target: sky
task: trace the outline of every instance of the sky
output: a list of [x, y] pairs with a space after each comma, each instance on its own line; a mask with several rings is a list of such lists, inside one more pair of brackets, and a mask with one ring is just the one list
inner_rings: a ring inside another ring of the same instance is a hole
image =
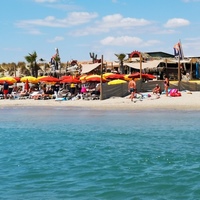
[[159, 51], [174, 54], [173, 47], [177, 42], [181, 41], [183, 52], [185, 57], [196, 56], [200, 56], [200, 19], [199, 14], [200, 0], [1, 0], [0, 4], [1, 8], [0, 17], [0, 63], [22, 62], [26, 61], [24, 57], [36, 51], [38, 60], [41, 58], [46, 62], [50, 62], [52, 56], [56, 53], [55, 49], [58, 48], [61, 60], [61, 62], [67, 62], [72, 60], [85, 61], [91, 60], [90, 53], [96, 54], [98, 59], [102, 58], [107, 61], [117, 61], [116, 54], [122, 53], [127, 54], [133, 51], [146, 52], [155, 52]]

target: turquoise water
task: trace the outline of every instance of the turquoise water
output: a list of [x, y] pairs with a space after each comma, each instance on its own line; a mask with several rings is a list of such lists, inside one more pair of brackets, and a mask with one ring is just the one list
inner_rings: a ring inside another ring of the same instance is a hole
[[27, 199], [32, 200], [83, 199], [118, 199], [136, 200], [163, 199], [169, 200], [178, 199], [182, 200], [189, 199], [200, 199], [200, 136], [200, 114], [194, 111], [116, 111], [98, 111], [76, 108], [23, 108], [0, 108], [0, 199], [4, 200], [20, 200]]

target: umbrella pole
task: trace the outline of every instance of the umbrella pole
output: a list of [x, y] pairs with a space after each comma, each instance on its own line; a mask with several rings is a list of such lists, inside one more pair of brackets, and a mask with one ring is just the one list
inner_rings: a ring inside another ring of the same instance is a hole
[[103, 100], [103, 89], [102, 85], [103, 71], [103, 54], [101, 57], [101, 68], [100, 72], [101, 76], [100, 83], [100, 100]]
[[140, 79], [142, 79], [142, 56], [140, 51]]

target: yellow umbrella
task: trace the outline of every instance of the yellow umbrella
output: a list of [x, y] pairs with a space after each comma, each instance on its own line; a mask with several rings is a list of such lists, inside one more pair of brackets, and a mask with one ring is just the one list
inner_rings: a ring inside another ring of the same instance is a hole
[[41, 76], [36, 78], [39, 80], [42, 78], [46, 77], [48, 76], [46, 76]]
[[128, 77], [130, 74], [126, 74], [128, 75], [124, 75], [124, 80], [129, 81], [133, 79]]
[[24, 76], [26, 77], [22, 77], [20, 80], [20, 81], [25, 83], [28, 79], [29, 84], [30, 83], [31, 83], [35, 84], [39, 82], [38, 79], [32, 76]]
[[8, 82], [12, 83], [16, 83], [17, 82], [15, 78], [11, 77], [4, 77], [0, 78], [0, 80], [8, 81]]
[[127, 83], [127, 81], [119, 79], [117, 79], [115, 80], [110, 81], [109, 80], [108, 85], [113, 85], [120, 84]]
[[104, 76], [102, 77], [107, 78], [107, 76], [114, 74], [110, 72], [109, 72], [102, 75]]

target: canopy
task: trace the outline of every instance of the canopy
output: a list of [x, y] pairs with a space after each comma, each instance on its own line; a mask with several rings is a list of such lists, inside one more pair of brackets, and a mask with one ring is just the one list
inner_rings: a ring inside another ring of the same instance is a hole
[[[152, 61], [142, 62], [142, 69], [149, 68], [157, 68], [158, 65], [162, 62], [164, 61], [162, 60], [154, 60]], [[140, 62], [135, 62], [137, 63], [124, 63], [124, 65], [126, 65], [132, 68], [139, 69], [140, 69]]]
[[82, 73], [81, 71], [82, 74], [90, 72], [101, 65], [101, 63], [95, 63], [93, 64], [81, 64], [82, 68]]

